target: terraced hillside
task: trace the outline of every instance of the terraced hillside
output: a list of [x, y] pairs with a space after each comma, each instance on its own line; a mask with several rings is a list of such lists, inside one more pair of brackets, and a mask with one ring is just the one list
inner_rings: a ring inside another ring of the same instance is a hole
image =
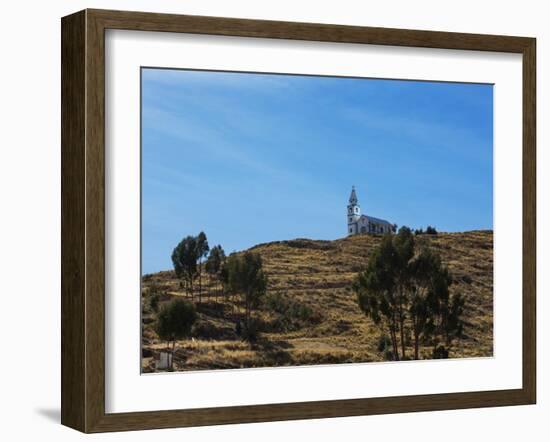
[[[369, 235], [360, 235], [332, 241], [322, 241], [303, 239], [275, 242], [258, 245], [250, 249], [262, 256], [265, 271], [269, 278], [268, 292], [262, 305], [255, 315], [259, 320], [261, 331], [259, 339], [252, 344], [239, 338], [237, 322], [242, 315], [242, 306], [235, 300], [222, 296], [219, 284], [203, 275], [202, 303], [194, 297], [200, 317], [193, 329], [193, 338], [177, 342], [174, 370], [188, 370], [381, 361], [384, 357], [378, 348], [381, 330], [362, 314], [358, 307], [351, 285], [353, 278], [366, 264], [371, 250], [379, 244], [381, 237]], [[450, 268], [454, 281], [450, 291], [460, 291], [466, 298], [466, 317], [465, 338], [451, 350], [450, 357], [484, 357], [492, 355], [493, 343], [493, 231], [472, 231], [461, 233], [445, 233], [417, 236], [417, 241], [425, 241], [440, 252], [444, 263]], [[144, 372], [156, 371], [154, 356], [167, 346], [154, 333], [154, 312], [150, 305], [151, 293], [160, 293], [160, 304], [178, 296], [186, 296], [173, 272], [167, 271], [143, 276], [142, 303], [142, 367]], [[421, 355], [427, 356], [430, 349], [421, 349]]]

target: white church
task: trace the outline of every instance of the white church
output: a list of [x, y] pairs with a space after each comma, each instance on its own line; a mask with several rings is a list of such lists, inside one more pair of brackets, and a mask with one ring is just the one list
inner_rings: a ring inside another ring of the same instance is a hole
[[369, 215], [361, 215], [361, 211], [354, 185], [350, 194], [349, 203], [347, 207], [348, 235], [353, 235], [365, 233], [375, 233], [379, 234], [394, 233], [397, 226], [385, 220], [373, 217]]

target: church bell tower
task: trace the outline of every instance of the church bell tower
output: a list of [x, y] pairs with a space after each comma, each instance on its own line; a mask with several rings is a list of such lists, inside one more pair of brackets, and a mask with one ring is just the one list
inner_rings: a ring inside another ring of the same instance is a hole
[[347, 221], [348, 229], [347, 231], [348, 235], [353, 235], [358, 233], [358, 226], [357, 222], [361, 216], [361, 212], [357, 197], [355, 190], [355, 186], [352, 186], [352, 189], [347, 208]]

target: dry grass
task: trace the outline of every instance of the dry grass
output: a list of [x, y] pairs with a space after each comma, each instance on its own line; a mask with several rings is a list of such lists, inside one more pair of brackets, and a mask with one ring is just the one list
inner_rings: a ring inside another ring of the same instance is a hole
[[[264, 330], [256, 343], [243, 342], [235, 332], [235, 324], [241, 313], [241, 308], [226, 300], [215, 300], [217, 285], [207, 279], [203, 283], [203, 303], [197, 306], [199, 317], [191, 339], [178, 342], [175, 363], [175, 370], [191, 370], [382, 361], [384, 356], [376, 349], [381, 330], [362, 314], [357, 305], [355, 296], [351, 289], [351, 283], [357, 272], [365, 267], [370, 253], [380, 242], [380, 236], [360, 235], [332, 241], [297, 240], [276, 242], [255, 246], [253, 250], [262, 255], [265, 270], [269, 278], [268, 293], [281, 293], [288, 299], [307, 307], [308, 317], [282, 327], [277, 313], [263, 306], [256, 314]], [[466, 338], [451, 350], [451, 357], [480, 357], [493, 355], [493, 231], [472, 231], [461, 233], [445, 233], [417, 236], [418, 241], [425, 241], [439, 251], [445, 264], [450, 268], [454, 278], [451, 292], [461, 292], [466, 297]], [[150, 309], [148, 301], [151, 285], [162, 293], [160, 303], [165, 302], [174, 296], [186, 296], [172, 271], [144, 276], [143, 281], [143, 371], [155, 371], [152, 354], [166, 346], [158, 338], [153, 330], [154, 313]], [[429, 349], [423, 349], [423, 355], [429, 358]]]

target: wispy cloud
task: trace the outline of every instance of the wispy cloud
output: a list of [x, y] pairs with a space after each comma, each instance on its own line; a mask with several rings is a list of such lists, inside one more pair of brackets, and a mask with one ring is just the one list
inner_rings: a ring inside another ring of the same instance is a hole
[[[189, 151], [199, 151], [203, 155], [207, 156], [213, 161], [226, 164], [229, 169], [251, 172], [260, 175], [265, 179], [269, 178], [280, 181], [291, 180], [297, 181], [306, 179], [300, 174], [293, 174], [288, 167], [278, 166], [276, 161], [270, 161], [265, 152], [271, 149], [261, 147], [262, 140], [257, 139], [252, 143], [241, 138], [240, 134], [233, 134], [229, 137], [223, 120], [216, 120], [203, 121], [199, 118], [190, 117], [190, 114], [169, 112], [156, 107], [146, 106], [143, 111], [144, 130], [155, 132], [182, 142], [182, 148]], [[248, 123], [253, 125], [255, 121], [249, 120]], [[179, 167], [175, 163], [173, 167]], [[232, 139], [241, 141], [232, 141]]]
[[399, 140], [412, 146], [417, 150], [420, 145], [424, 151], [443, 152], [447, 156], [452, 153], [472, 159], [480, 160], [488, 157], [485, 153], [471, 147], [476, 146], [487, 149], [493, 146], [487, 145], [486, 138], [470, 127], [459, 124], [454, 124], [450, 121], [442, 123], [433, 119], [416, 117], [412, 109], [408, 115], [390, 115], [386, 113], [352, 107], [339, 109], [342, 116], [359, 125], [377, 132], [390, 139]]
[[288, 76], [269, 74], [256, 74], [252, 76], [248, 73], [217, 71], [194, 70], [180, 69], [168, 69], [144, 68], [142, 72], [143, 80], [150, 83], [167, 86], [176, 86], [181, 87], [183, 83], [187, 87], [196, 88], [198, 87], [211, 90], [225, 89], [229, 88], [235, 91], [248, 91], [261, 94], [268, 94], [279, 93], [291, 90], [296, 80]]

